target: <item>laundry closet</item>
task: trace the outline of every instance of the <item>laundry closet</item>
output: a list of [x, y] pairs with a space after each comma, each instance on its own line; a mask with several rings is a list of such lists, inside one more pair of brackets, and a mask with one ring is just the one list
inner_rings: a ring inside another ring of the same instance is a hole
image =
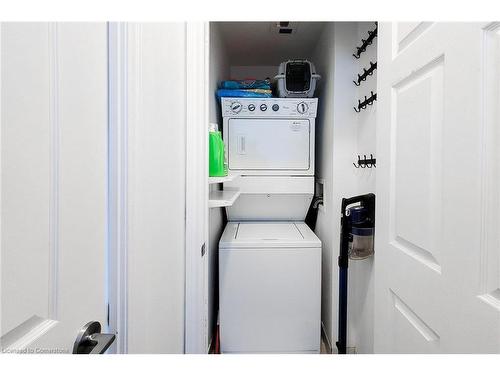
[[[230, 158], [228, 177], [209, 177], [208, 296], [208, 338], [207, 347], [224, 352], [334, 352], [338, 334], [339, 271], [337, 260], [339, 255], [341, 198], [375, 192], [376, 160], [375, 137], [377, 37], [376, 22], [211, 22], [209, 28], [209, 122], [218, 125], [226, 146], [226, 160]], [[272, 79], [279, 74], [279, 64], [291, 60], [306, 60], [310, 62], [316, 88], [311, 96], [280, 98], [276, 87], [271, 98], [221, 98], [216, 94], [223, 80]], [[347, 352], [373, 353], [373, 256], [349, 263], [349, 310]], [[265, 160], [254, 159], [249, 145], [259, 143], [257, 154]], [[287, 254], [283, 251], [295, 246], [295, 250]], [[294, 126], [294, 132], [287, 133]]]
[[[12, 353], [106, 351], [121, 353], [498, 353], [500, 349], [500, 86], [500, 22], [268, 22], [105, 23], [11, 22], [1, 23], [2, 107], [1, 164], [2, 297], [1, 350]], [[277, 91], [265, 80], [277, 77]], [[104, 340], [91, 338], [100, 331]]]

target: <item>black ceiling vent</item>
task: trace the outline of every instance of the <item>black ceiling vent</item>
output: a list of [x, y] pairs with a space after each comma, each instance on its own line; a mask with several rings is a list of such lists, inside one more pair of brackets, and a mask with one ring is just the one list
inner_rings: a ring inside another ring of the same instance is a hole
[[298, 23], [296, 22], [282, 21], [274, 23], [275, 24], [271, 26], [271, 32], [278, 32], [278, 34], [288, 34], [288, 35], [296, 33], [298, 25]]

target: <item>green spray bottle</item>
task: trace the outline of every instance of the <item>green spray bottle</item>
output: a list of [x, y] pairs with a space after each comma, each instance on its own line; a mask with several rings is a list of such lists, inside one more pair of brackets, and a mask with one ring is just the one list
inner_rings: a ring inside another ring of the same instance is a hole
[[218, 125], [211, 123], [209, 129], [209, 176], [216, 177], [227, 176], [227, 168], [225, 164], [225, 146], [222, 137], [221, 133], [218, 129]]

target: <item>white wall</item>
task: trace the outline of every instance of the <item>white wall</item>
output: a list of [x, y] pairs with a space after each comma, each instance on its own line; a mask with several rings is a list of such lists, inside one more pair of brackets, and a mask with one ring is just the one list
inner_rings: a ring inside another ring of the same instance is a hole
[[210, 92], [209, 107], [209, 115], [210, 121], [218, 123], [222, 120], [220, 106], [217, 98], [216, 97], [216, 92], [219, 82], [222, 80], [230, 78], [230, 67], [227, 52], [222, 37], [219, 24], [211, 22], [209, 31], [210, 35], [209, 50], [210, 50], [209, 73], [209, 88]]
[[312, 60], [322, 77], [318, 83], [316, 93], [319, 97], [319, 110], [316, 122], [316, 154], [315, 158], [316, 166], [316, 181], [323, 181], [324, 204], [319, 209], [315, 232], [322, 241], [322, 321], [330, 345], [334, 346], [334, 325], [336, 321], [336, 314], [333, 309], [336, 296], [333, 280], [336, 276], [334, 265], [334, 259], [335, 249], [334, 236], [332, 232], [334, 216], [332, 203], [333, 199], [333, 118], [334, 108], [333, 104], [335, 59], [334, 54], [334, 24], [328, 24], [319, 40]]
[[278, 74], [278, 66], [272, 66], [261, 65], [257, 66], [230, 66], [230, 78], [233, 79], [240, 80], [249, 78], [258, 79], [272, 78]]
[[[223, 208], [213, 208], [209, 210], [209, 230], [206, 256], [208, 257], [207, 275], [208, 289], [208, 336], [207, 349], [211, 342], [217, 318], [216, 314], [218, 309], [218, 242], [222, 233], [225, 223]], [[219, 81], [229, 78], [230, 70], [226, 52], [223, 44], [219, 27], [216, 23], [210, 23], [209, 92], [209, 118], [211, 122], [219, 124], [219, 129], [222, 130], [222, 122], [220, 106], [215, 94], [218, 86]], [[221, 189], [216, 185], [211, 185], [209, 189]]]
[[326, 26], [316, 48], [313, 60], [319, 73], [323, 77], [320, 83], [318, 93], [320, 98], [317, 128], [317, 178], [324, 180], [324, 208], [319, 211], [316, 232], [322, 241], [323, 245], [322, 302], [322, 319], [330, 344], [334, 346], [337, 339], [338, 311], [338, 271], [337, 260], [339, 252], [341, 198], [354, 195], [357, 187], [352, 164], [353, 155], [356, 149], [356, 118], [352, 106], [355, 89], [351, 79], [356, 69], [351, 53], [356, 36], [356, 23], [333, 23]]
[[181, 23], [146, 23], [131, 25], [130, 66], [131, 81], [129, 85], [129, 186], [128, 209], [128, 353], [184, 353], [185, 221], [185, 90], [186, 75], [185, 46], [185, 25]]
[[[349, 310], [350, 325], [349, 346], [355, 346], [358, 353], [373, 353], [374, 317], [374, 276], [373, 267], [374, 257], [364, 260], [350, 262], [349, 282], [349, 297], [350, 301]], [[377, 103], [356, 114], [357, 122], [357, 149], [356, 154], [367, 155], [368, 159], [371, 153], [376, 158], [376, 115]], [[357, 195], [375, 191], [376, 168], [354, 169], [356, 175], [357, 185]], [[360, 59], [356, 60], [358, 72], [354, 75], [353, 79], [363, 72], [363, 68], [369, 69], [371, 60], [374, 64], [377, 60], [377, 38], [375, 38], [373, 44], [367, 47], [366, 52], [362, 53]], [[363, 100], [365, 95], [369, 97], [372, 91], [377, 93], [377, 70], [357, 87], [356, 98]], [[372, 22], [358, 23], [356, 45], [361, 46], [361, 38], [366, 39], [369, 31], [373, 30], [376, 25]]]
[[[374, 87], [376, 80], [371, 77], [358, 89], [352, 82], [367, 61], [365, 56], [357, 61], [352, 55], [366, 30], [373, 28], [373, 24], [339, 22], [327, 24], [318, 42], [312, 60], [315, 64], [318, 72], [323, 77], [318, 86], [319, 111], [316, 129], [316, 159], [317, 163], [316, 178], [324, 182], [324, 206], [319, 210], [316, 231], [323, 244], [322, 289], [322, 319], [326, 334], [334, 351], [338, 333], [338, 263], [340, 231], [341, 198], [374, 191], [374, 170], [356, 169], [353, 165], [358, 153], [375, 153], [375, 130], [374, 105], [368, 111], [358, 114], [354, 112], [353, 107], [361, 95], [369, 95], [370, 90], [376, 91]], [[348, 310], [348, 347], [355, 347], [358, 353], [372, 353], [373, 339], [373, 283], [371, 270], [373, 259], [362, 261], [350, 262]], [[376, 51], [376, 46], [372, 45], [368, 50], [373, 60], [372, 51]]]

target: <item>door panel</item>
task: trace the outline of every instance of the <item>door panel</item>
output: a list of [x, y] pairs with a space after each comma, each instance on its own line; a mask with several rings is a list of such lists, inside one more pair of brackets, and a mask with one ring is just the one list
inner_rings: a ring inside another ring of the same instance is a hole
[[106, 324], [105, 273], [106, 246], [107, 134], [107, 28], [105, 23], [2, 23], [2, 284], [2, 348], [6, 350], [25, 350], [57, 353], [70, 351], [79, 329], [89, 321], [96, 320]]
[[463, 23], [388, 23], [380, 25], [379, 46], [377, 151], [380, 162], [377, 180], [377, 203], [375, 331], [375, 352], [416, 353], [500, 352], [500, 310], [496, 293], [498, 286], [498, 227], [498, 199], [492, 192], [500, 188], [498, 176], [498, 136], [498, 70], [493, 62], [498, 56], [498, 25]]
[[[394, 86], [392, 98], [396, 121], [392, 123], [391, 131], [395, 137], [394, 152], [395, 172], [392, 189], [394, 193], [393, 209], [394, 213], [392, 225], [394, 246], [427, 266], [440, 272], [437, 238], [436, 230], [441, 219], [440, 206], [441, 196], [441, 169], [442, 145], [441, 141], [443, 96], [442, 92], [443, 80], [443, 60], [440, 58], [412, 74]], [[415, 226], [414, 216], [428, 219]], [[410, 143], [414, 147], [407, 147]]]
[[[2, 86], [2, 143], [1, 147], [2, 175], [2, 272], [2, 335], [34, 315], [45, 317], [49, 317], [49, 266], [51, 262], [51, 255], [48, 244], [50, 240], [50, 196], [51, 182], [50, 175], [51, 147], [48, 92], [50, 88], [49, 79], [49, 52], [47, 47], [49, 43], [48, 26], [44, 24], [27, 24], [23, 27], [2, 24], [2, 70], [1, 74]], [[16, 298], [18, 292], [24, 298]]]
[[243, 169], [262, 170], [309, 170], [310, 124], [308, 120], [293, 120], [275, 119], [271, 120], [257, 119], [230, 119], [228, 130], [228, 158], [229, 168], [235, 170]]
[[418, 39], [432, 24], [432, 22], [399, 22], [393, 24], [395, 34], [397, 41], [393, 47], [393, 50], [395, 54], [399, 53], [408, 46], [414, 41]]

